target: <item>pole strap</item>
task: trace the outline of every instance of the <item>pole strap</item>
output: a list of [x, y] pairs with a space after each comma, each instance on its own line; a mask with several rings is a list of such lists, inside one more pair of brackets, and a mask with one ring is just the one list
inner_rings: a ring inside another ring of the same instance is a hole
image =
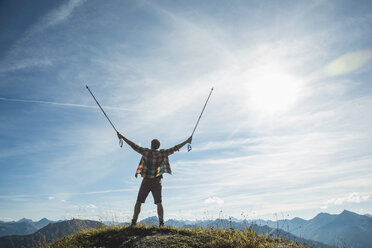
[[188, 144], [188, 148], [187, 146], [188, 150], [189, 153], [192, 149], [192, 148], [191, 144]]

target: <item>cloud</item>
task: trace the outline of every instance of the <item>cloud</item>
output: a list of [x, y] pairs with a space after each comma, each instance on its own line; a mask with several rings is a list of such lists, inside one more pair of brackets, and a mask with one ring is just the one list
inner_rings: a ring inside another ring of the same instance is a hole
[[323, 209], [327, 209], [329, 206], [334, 205], [341, 205], [347, 203], [359, 203], [367, 201], [371, 199], [371, 195], [367, 194], [357, 193], [358, 192], [354, 192], [349, 195], [345, 197], [335, 198], [328, 200], [325, 203], [324, 201], [324, 205], [319, 208]]
[[70, 0], [69, 2], [57, 9], [52, 12], [45, 17], [45, 22], [44, 26], [47, 27], [54, 25], [55, 25], [62, 22], [68, 18], [69, 18], [75, 8], [82, 4], [85, 1], [83, 0]]
[[204, 200], [204, 203], [209, 204], [219, 204], [219, 205], [224, 203], [224, 200], [218, 197], [214, 196], [212, 197], [207, 198], [209, 199]]
[[44, 30], [45, 29], [63, 22], [67, 20], [71, 15], [73, 13], [74, 9], [81, 5], [84, 1], [85, 0], [69, 0], [67, 3], [52, 11], [43, 17], [41, 21], [35, 26], [33, 27], [32, 32], [36, 32], [37, 31], [39, 32]]
[[85, 205], [72, 205], [73, 208], [82, 210], [83, 209], [97, 209], [98, 207], [96, 205], [92, 204], [87, 204]]
[[14, 63], [10, 64], [6, 67], [1, 68], [0, 71], [1, 72], [6, 72], [19, 70], [30, 67], [43, 66], [51, 66], [52, 64], [51, 60], [49, 59], [34, 58], [30, 58], [28, 59], [24, 59], [18, 62], [19, 63]]
[[40, 19], [38, 22], [25, 32], [22, 36], [7, 53], [4, 60], [0, 61], [0, 73], [4, 73], [23, 69], [31, 67], [39, 67], [52, 66], [54, 58], [50, 57], [46, 58], [34, 50], [33, 46], [30, 46], [34, 40], [36, 36], [48, 28], [52, 27], [65, 21], [70, 18], [74, 10], [86, 1], [84, 0], [69, 0], [69, 1], [57, 8], [51, 11]]
[[49, 195], [48, 200], [52, 200], [56, 198], [52, 196], [50, 196]]
[[6, 218], [0, 217], [0, 220], [6, 222], [11, 222], [16, 220], [10, 218]]

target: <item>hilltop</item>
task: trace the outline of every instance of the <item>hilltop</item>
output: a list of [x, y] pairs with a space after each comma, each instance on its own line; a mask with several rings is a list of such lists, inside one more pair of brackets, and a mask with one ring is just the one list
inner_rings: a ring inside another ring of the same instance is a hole
[[147, 247], [191, 247], [247, 247], [254, 248], [259, 247], [284, 248], [288, 247], [297, 248], [304, 248], [308, 246], [298, 244], [278, 238], [269, 238], [262, 235], [258, 235], [256, 232], [249, 228], [244, 231], [238, 231], [234, 229], [227, 230], [219, 229], [202, 229], [200, 228], [192, 229], [168, 227], [160, 228], [152, 226], [143, 225], [139, 225], [135, 227], [115, 226], [102, 227], [80, 232], [63, 238], [46, 247], [52, 248], [77, 247], [102, 247], [109, 248], [124, 247], [128, 248]]

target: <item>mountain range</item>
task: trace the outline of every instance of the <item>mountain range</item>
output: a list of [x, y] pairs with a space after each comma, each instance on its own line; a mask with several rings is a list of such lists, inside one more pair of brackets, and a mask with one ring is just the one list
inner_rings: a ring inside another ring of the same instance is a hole
[[289, 220], [269, 221], [259, 220], [255, 222], [260, 225], [268, 225], [269, 227], [282, 229], [297, 236], [307, 239], [318, 241], [327, 244], [339, 247], [357, 247], [364, 248], [371, 247], [372, 241], [372, 218], [367, 215], [361, 215], [345, 210], [339, 215], [324, 213], [320, 213], [311, 220], [305, 220], [300, 218], [296, 218]]
[[[234, 218], [198, 221], [183, 221], [171, 219], [165, 222], [165, 225], [177, 227], [181, 227], [192, 228], [196, 227], [209, 228], [223, 228], [228, 229], [232, 227], [239, 230], [243, 230], [249, 227], [253, 229], [260, 234], [273, 236], [274, 235], [290, 240], [296, 241], [300, 243], [305, 243], [313, 247], [323, 247], [323, 245], [339, 247], [347, 247], [370, 248], [372, 243], [372, 220], [371, 215], [361, 215], [345, 210], [336, 216], [336, 214], [320, 213], [312, 219], [306, 220], [297, 217], [289, 220], [287, 219], [275, 221], [257, 220], [239, 220]], [[141, 221], [147, 224], [157, 224], [157, 217], [151, 217]]]
[[[287, 219], [275, 221], [260, 220], [242, 220], [231, 217], [228, 219], [204, 220], [198, 220], [194, 221], [170, 219], [165, 222], [165, 226], [172, 226], [182, 228], [216, 228], [244, 230], [249, 227], [256, 231], [257, 233], [272, 237], [274, 236], [306, 244], [312, 247], [320, 248], [339, 247], [352, 247], [367, 248], [371, 247], [372, 241], [372, 215], [361, 215], [345, 210], [336, 216], [336, 214], [320, 213], [312, 219], [306, 220], [297, 217], [292, 219]], [[45, 219], [35, 222], [28, 219], [22, 219], [16, 222], [0, 222], [0, 234], [5, 237], [0, 237], [0, 247], [28, 247], [46, 243], [81, 230], [96, 227], [103, 225], [101, 222], [86, 220], [52, 221]], [[158, 225], [158, 218], [154, 216], [143, 220], [140, 222], [150, 225]], [[111, 225], [129, 225], [129, 223], [120, 223], [110, 222], [104, 224]]]
[[0, 237], [6, 236], [9, 235], [25, 235], [35, 233], [35, 232], [51, 223], [56, 223], [62, 221], [52, 221], [45, 218], [35, 222], [30, 219], [23, 218], [18, 221], [6, 222], [0, 221]]
[[[31, 247], [39, 247], [68, 235], [73, 234], [81, 230], [99, 227], [103, 225], [101, 222], [88, 220], [84, 220], [72, 219], [74, 220], [63, 221], [54, 223], [50, 223], [32, 234], [24, 235], [15, 235], [5, 236], [0, 238], [0, 247], [4, 248]], [[20, 222], [23, 223], [28, 223], [26, 222]]]

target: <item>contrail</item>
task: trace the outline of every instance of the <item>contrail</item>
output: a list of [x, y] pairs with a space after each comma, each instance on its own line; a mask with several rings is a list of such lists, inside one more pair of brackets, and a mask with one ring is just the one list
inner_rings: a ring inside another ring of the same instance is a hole
[[72, 192], [49, 194], [34, 194], [14, 195], [0, 195], [0, 199], [7, 199], [26, 198], [44, 197], [48, 197], [53, 196], [53, 197], [58, 196], [72, 196], [85, 195], [104, 194], [110, 193], [125, 192], [129, 192], [137, 190], [135, 189], [130, 189], [127, 188], [123, 189], [116, 189], [99, 191], [85, 192]]
[[[95, 109], [99, 107], [95, 106], [80, 104], [76, 104], [66, 103], [54, 102], [46, 101], [32, 100], [16, 99], [0, 97], [0, 101], [17, 102], [34, 103], [45, 104], [49, 104], [54, 105], [71, 107], [86, 108], [93, 108]], [[119, 110], [130, 111], [135, 111], [132, 109], [124, 108], [116, 107], [115, 107], [103, 106], [107, 109]]]

